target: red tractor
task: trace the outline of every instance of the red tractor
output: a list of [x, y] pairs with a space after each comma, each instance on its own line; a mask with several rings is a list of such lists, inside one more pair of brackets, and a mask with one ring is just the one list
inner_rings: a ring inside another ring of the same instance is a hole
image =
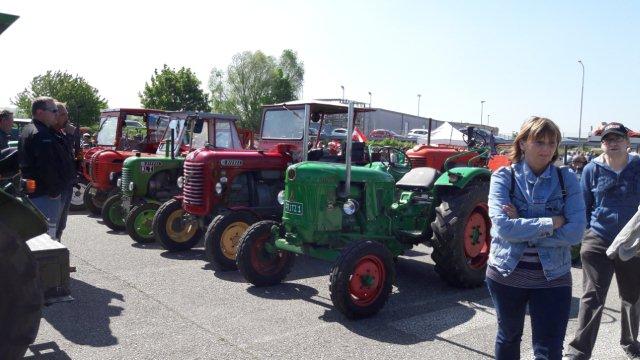
[[100, 128], [96, 137], [96, 146], [84, 152], [83, 174], [89, 182], [84, 192], [83, 201], [87, 209], [94, 214], [99, 215], [104, 202], [116, 188], [117, 180], [121, 173], [124, 160], [138, 152], [152, 156], [156, 151], [170, 121], [169, 113], [161, 110], [139, 109], [110, 109], [101, 112], [100, 121]]
[[[317, 148], [320, 139], [308, 133], [304, 135], [305, 121], [313, 121], [322, 125], [336, 117], [346, 117], [347, 105], [316, 101], [310, 102], [296, 101], [288, 103], [264, 106], [258, 150], [222, 151], [213, 144], [188, 154], [184, 164], [184, 174], [182, 178], [183, 194], [165, 203], [157, 212], [153, 222], [153, 231], [158, 242], [168, 251], [178, 251], [190, 249], [198, 243], [205, 232], [205, 251], [209, 259], [216, 262], [222, 269], [235, 269], [236, 248], [240, 237], [249, 226], [260, 220], [279, 220], [282, 214], [282, 205], [277, 201], [278, 194], [284, 187], [284, 174], [288, 165], [324, 151]], [[316, 148], [307, 152], [301, 144], [308, 144], [308, 148]]]

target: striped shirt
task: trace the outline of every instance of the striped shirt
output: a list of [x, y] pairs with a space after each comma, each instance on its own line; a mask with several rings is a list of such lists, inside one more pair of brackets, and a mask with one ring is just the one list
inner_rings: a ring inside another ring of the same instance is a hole
[[530, 289], [549, 288], [568, 286], [572, 287], [571, 271], [557, 278], [549, 281], [545, 276], [543, 270], [542, 265], [539, 258], [537, 249], [532, 247], [527, 247], [523, 253], [514, 271], [507, 276], [502, 276], [496, 269], [491, 266], [487, 266], [486, 276], [492, 280], [501, 284], [514, 287]]

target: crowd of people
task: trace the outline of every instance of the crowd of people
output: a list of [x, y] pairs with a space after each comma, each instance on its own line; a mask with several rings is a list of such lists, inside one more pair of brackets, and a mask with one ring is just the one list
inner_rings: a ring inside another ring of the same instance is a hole
[[[18, 157], [23, 178], [35, 180], [36, 188], [29, 196], [32, 203], [47, 219], [48, 233], [52, 238], [59, 241], [66, 226], [67, 215], [72, 195], [73, 187], [78, 181], [75, 159], [80, 147], [79, 132], [70, 122], [67, 109], [65, 104], [50, 97], [38, 97], [32, 103], [32, 122], [24, 127], [18, 141]], [[0, 150], [8, 146], [9, 133], [13, 122], [13, 113], [4, 110], [0, 115]]]
[[[571, 160], [571, 170], [555, 166], [561, 134], [557, 125], [547, 118], [533, 117], [524, 123], [513, 144], [510, 166], [499, 169], [492, 175], [489, 198], [489, 211], [492, 222], [492, 240], [486, 280], [498, 317], [498, 329], [495, 345], [496, 359], [519, 359], [526, 309], [531, 316], [533, 352], [536, 359], [590, 359], [595, 344], [609, 286], [615, 273], [622, 305], [620, 345], [629, 359], [640, 359], [640, 345], [637, 340], [640, 321], [640, 258], [635, 256], [623, 261], [617, 256], [607, 256], [607, 252], [622, 229], [640, 208], [640, 158], [627, 153], [630, 143], [627, 128], [620, 123], [611, 123], [605, 127], [601, 137], [602, 154], [588, 162], [586, 156], [577, 153]], [[563, 348], [571, 305], [572, 290], [571, 263], [571, 247], [579, 244], [582, 264], [583, 291], [578, 314], [578, 328], [564, 355]]]

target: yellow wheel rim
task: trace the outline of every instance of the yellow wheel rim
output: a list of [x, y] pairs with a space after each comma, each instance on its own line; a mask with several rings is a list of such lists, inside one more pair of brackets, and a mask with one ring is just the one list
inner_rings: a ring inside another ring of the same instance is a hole
[[240, 238], [245, 232], [248, 228], [250, 224], [240, 221], [233, 223], [226, 227], [222, 234], [220, 242], [221, 249], [224, 256], [232, 260], [236, 259], [237, 248]]
[[183, 219], [184, 210], [178, 209], [169, 215], [166, 225], [166, 230], [167, 234], [171, 240], [176, 242], [183, 243], [189, 241], [195, 234], [198, 228], [197, 221], [194, 220], [186, 222]]

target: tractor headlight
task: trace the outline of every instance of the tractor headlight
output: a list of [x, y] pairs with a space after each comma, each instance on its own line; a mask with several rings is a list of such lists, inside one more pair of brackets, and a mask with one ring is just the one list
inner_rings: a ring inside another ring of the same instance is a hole
[[120, 178], [118, 178], [117, 183], [117, 187], [120, 188], [121, 188], [122, 184], [122, 179]]
[[215, 190], [216, 194], [221, 195], [223, 191], [223, 187], [222, 183], [218, 182], [215, 186]]
[[178, 188], [183, 188], [184, 184], [184, 178], [185, 177], [181, 176], [177, 178], [176, 183]]
[[353, 215], [358, 209], [359, 205], [357, 201], [353, 199], [349, 199], [344, 203], [343, 208], [343, 212], [347, 215]]
[[134, 182], [130, 182], [128, 187], [129, 189], [129, 191], [133, 192], [135, 187], [135, 186]]
[[109, 181], [113, 182], [116, 178], [116, 173], [114, 172], [110, 172], [109, 175]]
[[281, 190], [278, 194], [277, 196], [277, 200], [280, 205], [283, 205], [285, 200], [284, 191], [285, 190]]
[[226, 184], [228, 181], [227, 177], [224, 177], [224, 176], [220, 178], [219, 181], [222, 184]]

